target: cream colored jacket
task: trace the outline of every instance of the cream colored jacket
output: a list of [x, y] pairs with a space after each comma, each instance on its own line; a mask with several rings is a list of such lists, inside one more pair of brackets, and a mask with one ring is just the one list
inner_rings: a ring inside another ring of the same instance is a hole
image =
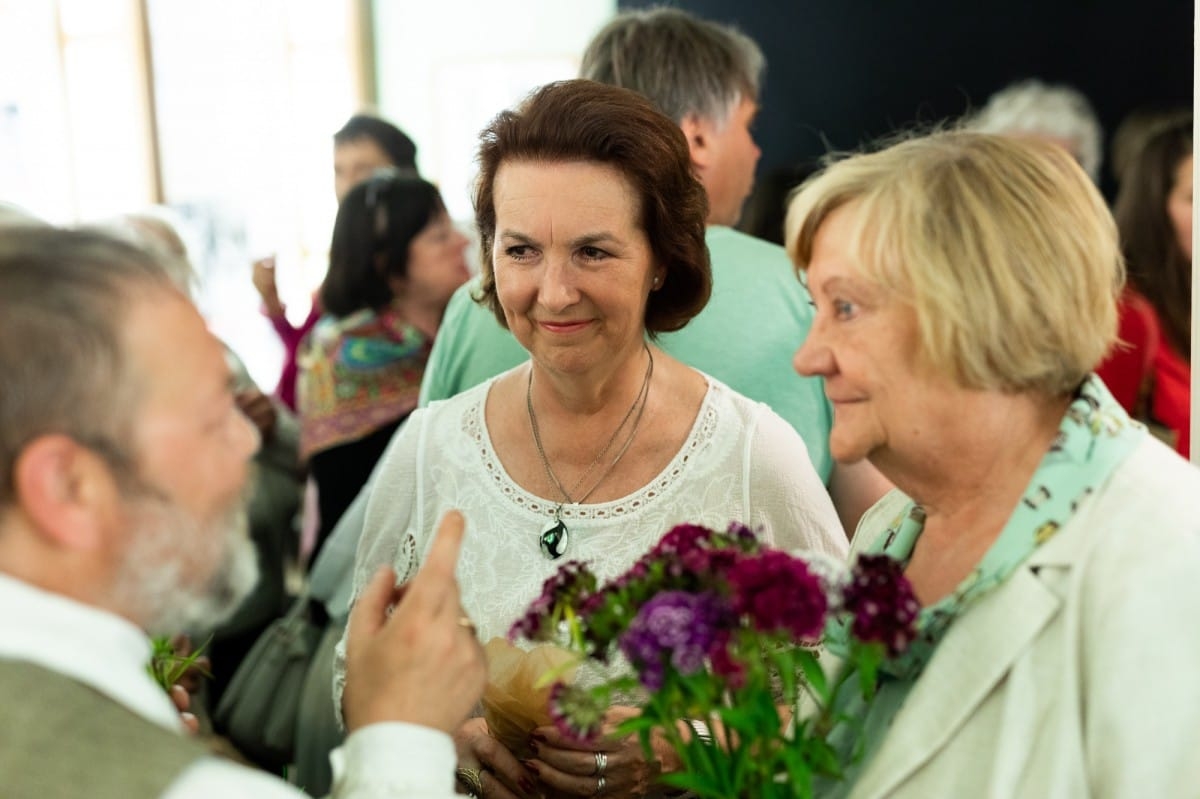
[[[958, 797], [1128, 797], [1133, 798], [1200, 797], [1200, 472], [1149, 435], [1057, 535], [1038, 549], [1008, 580], [954, 623], [906, 700], [886, 738], [849, 795], [854, 799]], [[907, 499], [895, 491], [880, 501], [861, 521], [852, 550], [865, 545], [887, 528]]]

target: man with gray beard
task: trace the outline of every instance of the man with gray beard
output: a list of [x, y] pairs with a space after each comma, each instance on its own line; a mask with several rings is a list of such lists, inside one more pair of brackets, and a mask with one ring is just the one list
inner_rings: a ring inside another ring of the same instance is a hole
[[[247, 537], [242, 495], [259, 434], [236, 406], [224, 353], [190, 302], [168, 280], [156, 255], [106, 234], [17, 226], [0, 234], [0, 597], [0, 707], [0, 767], [6, 797], [292, 797], [304, 795], [270, 775], [214, 758], [185, 735], [173, 704], [147, 673], [149, 634], [214, 623], [235, 609], [255, 580], [255, 555]], [[450, 736], [481, 695], [485, 671], [482, 651], [461, 608], [454, 573], [463, 524], [460, 515], [448, 514], [423, 571], [400, 594], [388, 569], [378, 572], [351, 616], [344, 715], [351, 734], [335, 758], [334, 797], [453, 797], [455, 755]]]

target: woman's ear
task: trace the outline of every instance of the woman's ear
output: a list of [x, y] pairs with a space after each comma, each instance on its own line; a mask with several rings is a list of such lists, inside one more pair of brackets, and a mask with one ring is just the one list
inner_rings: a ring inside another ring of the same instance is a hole
[[115, 519], [121, 496], [119, 487], [107, 462], [92, 450], [64, 434], [48, 434], [34, 439], [18, 454], [13, 471], [14, 504], [20, 508], [42, 537], [61, 547], [79, 550], [93, 550], [101, 545], [110, 520]]

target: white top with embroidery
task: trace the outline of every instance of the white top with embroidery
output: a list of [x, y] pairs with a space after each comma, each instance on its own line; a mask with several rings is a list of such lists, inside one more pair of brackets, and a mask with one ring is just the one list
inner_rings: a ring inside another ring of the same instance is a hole
[[[392, 564], [400, 582], [411, 578], [420, 566], [442, 514], [455, 507], [463, 512], [468, 526], [458, 567], [463, 606], [476, 623], [481, 642], [505, 635], [561, 564], [573, 559], [588, 562], [602, 582], [626, 570], [674, 525], [687, 522], [723, 529], [732, 521], [744, 522], [779, 549], [810, 551], [845, 559], [848, 544], [828, 494], [810, 463], [804, 443], [792, 427], [762, 403], [753, 402], [707, 375], [708, 391], [687, 440], [668, 466], [641, 490], [611, 502], [563, 506], [561, 515], [570, 532], [564, 557], [551, 561], [540, 551], [539, 535], [552, 524], [556, 503], [527, 492], [510, 479], [492, 447], [485, 420], [485, 401], [493, 379], [450, 399], [414, 412], [395, 438], [377, 468], [355, 566], [354, 597], [380, 565]], [[335, 694], [339, 698], [344, 679], [344, 640], [335, 663]]]

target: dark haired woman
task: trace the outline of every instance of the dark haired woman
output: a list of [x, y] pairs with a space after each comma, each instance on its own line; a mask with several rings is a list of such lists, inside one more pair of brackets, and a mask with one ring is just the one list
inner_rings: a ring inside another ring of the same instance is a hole
[[1181, 455], [1190, 456], [1190, 363], [1193, 153], [1191, 116], [1152, 132], [1127, 167], [1114, 208], [1128, 273], [1128, 286], [1122, 299], [1119, 336], [1124, 344], [1117, 347], [1096, 370], [1127, 411], [1165, 427]]
[[299, 357], [298, 403], [301, 420], [301, 455], [307, 458], [317, 490], [320, 519], [317, 548], [360, 490], [398, 425], [416, 407], [420, 383], [431, 346], [449, 297], [469, 276], [464, 256], [467, 239], [454, 228], [436, 187], [420, 178], [383, 170], [348, 192], [339, 208], [331, 244], [330, 265], [319, 295], [324, 314], [303, 343]]
[[[484, 257], [481, 301], [493, 310], [529, 355], [529, 360], [473, 389], [415, 412], [381, 462], [369, 502], [355, 575], [356, 593], [379, 565], [392, 565], [401, 580], [415, 573], [427, 549], [436, 519], [448, 508], [462, 508], [469, 527], [459, 565], [463, 606], [484, 641], [504, 635], [563, 561], [587, 560], [602, 579], [626, 570], [672, 526], [687, 521], [720, 527], [742, 520], [774, 545], [844, 556], [846, 541], [835, 511], [796, 431], [776, 413], [678, 361], [653, 344], [655, 334], [683, 327], [708, 301], [712, 278], [705, 240], [706, 196], [693, 171], [687, 143], [678, 125], [636, 92], [579, 79], [543, 87], [517, 111], [501, 113], [482, 134], [475, 204]], [[654, 758], [646, 759], [636, 738], [605, 739], [594, 750], [570, 741], [552, 726], [535, 729], [536, 751], [523, 762], [492, 735], [484, 718], [469, 720], [458, 735], [462, 785], [490, 799], [532, 795], [639, 796], [653, 790], [656, 774], [681, 767], [668, 746], [656, 740]], [[618, 707], [609, 710], [605, 732], [635, 711]]]

